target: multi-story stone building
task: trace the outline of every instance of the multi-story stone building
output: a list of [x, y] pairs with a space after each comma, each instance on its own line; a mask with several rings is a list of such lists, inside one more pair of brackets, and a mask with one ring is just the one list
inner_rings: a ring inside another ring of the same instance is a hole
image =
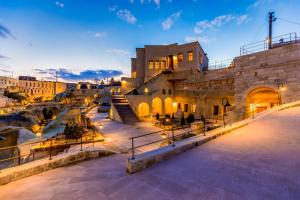
[[61, 82], [43, 81], [39, 81], [35, 79], [29, 79], [22, 77], [19, 81], [19, 87], [21, 92], [24, 92], [29, 99], [32, 100], [39, 98], [41, 98], [44, 100], [51, 100], [57, 94], [64, 92], [67, 88], [67, 87], [66, 83]]
[[[296, 36], [295, 39], [288, 42], [273, 45], [271, 49], [264, 49], [259, 52], [251, 52], [246, 55], [243, 54], [233, 59], [233, 61], [220, 69], [211, 69], [208, 65], [208, 60], [199, 43], [197, 42], [181, 45], [174, 44], [172, 45], [145, 46], [136, 50], [136, 58], [132, 58], [131, 74], [130, 78], [122, 77], [122, 90], [134, 113], [141, 119], [146, 119], [150, 116], [158, 113], [162, 115], [183, 112], [185, 116], [191, 113], [197, 118], [203, 116], [210, 119], [219, 119], [223, 117], [227, 109], [241, 111], [240, 116], [244, 115], [248, 113], [250, 108], [256, 113], [279, 104], [283, 102], [286, 103], [300, 99], [300, 55], [300, 43]], [[118, 115], [118, 110], [113, 108], [115, 115]]]
[[7, 89], [9, 87], [16, 87], [20, 84], [18, 84], [18, 80], [14, 78], [2, 76], [0, 76], [0, 89]]

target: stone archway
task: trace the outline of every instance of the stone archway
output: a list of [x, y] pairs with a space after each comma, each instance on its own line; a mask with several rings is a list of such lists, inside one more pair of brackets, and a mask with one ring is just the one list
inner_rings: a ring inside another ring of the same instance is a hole
[[159, 97], [155, 97], [152, 101], [152, 113], [154, 114], [159, 113], [161, 116], [162, 112], [162, 101]]
[[147, 116], [149, 116], [149, 104], [144, 102], [143, 102], [139, 104], [138, 109], [138, 116], [139, 118], [143, 118]]
[[173, 107], [173, 103], [172, 98], [168, 97], [165, 99], [165, 114], [169, 114], [170, 115], [174, 112]]
[[265, 110], [273, 107], [279, 105], [280, 101], [281, 101], [280, 98], [279, 92], [274, 89], [269, 87], [259, 87], [250, 91], [247, 96], [246, 100], [246, 104], [248, 112], [251, 112], [253, 109], [256, 114]]

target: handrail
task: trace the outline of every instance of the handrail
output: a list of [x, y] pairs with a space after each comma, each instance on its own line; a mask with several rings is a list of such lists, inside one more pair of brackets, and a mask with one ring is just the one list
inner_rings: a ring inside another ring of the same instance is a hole
[[[268, 43], [268, 39], [267, 39], [256, 42], [247, 44], [240, 47], [240, 55], [245, 55], [254, 53], [262, 51], [265, 51], [269, 49]], [[273, 37], [272, 40], [271, 48], [273, 48], [284, 45], [295, 43], [299, 42], [298, 41], [297, 33], [296, 32], [292, 32], [290, 33], [289, 33], [278, 36]]]
[[156, 131], [152, 132], [137, 136], [131, 137], [127, 140], [129, 140], [138, 138], [154, 134], [166, 131], [177, 130], [182, 130], [186, 128], [188, 128], [191, 126], [183, 126], [183, 127], [166, 129], [158, 131]]
[[[206, 122], [203, 123], [204, 127], [199, 129], [192, 130], [192, 129], [183, 133], [179, 134], [174, 134], [175, 129], [176, 130], [183, 130], [187, 128], [190, 128], [190, 126], [183, 127], [179, 128], [174, 128], [173, 126], [170, 128], [145, 134], [137, 136], [131, 137], [128, 139], [131, 140], [131, 148], [128, 149], [131, 151], [131, 159], [135, 159], [136, 154], [135, 150], [142, 147], [152, 145], [152, 144], [160, 142], [171, 139], [172, 143], [172, 146], [175, 146], [175, 138], [181, 136], [185, 134], [194, 132], [195, 131], [202, 130], [203, 132], [199, 134], [201, 135], [202, 133], [205, 137], [205, 133], [208, 126], [207, 126]], [[255, 112], [254, 110], [247, 111], [247, 110], [253, 106], [256, 106], [262, 103], [269, 102], [265, 99], [263, 100], [255, 103], [248, 106], [243, 106], [239, 109], [237, 109], [230, 111], [217, 115], [218, 116], [223, 116], [223, 119], [222, 119], [224, 127], [226, 126], [226, 122], [230, 121], [227, 124], [231, 125], [234, 119], [233, 116], [224, 118], [225, 114], [233, 113], [237, 112], [239, 113], [242, 111], [246, 111], [242, 113], [242, 115], [239, 115], [239, 118], [244, 119], [250, 118], [250, 117], [254, 118]], [[163, 132], [169, 132], [167, 131], [172, 131], [171, 137], [169, 137], [169, 133], [167, 138], [156, 140], [139, 145], [136, 146], [134, 143], [135, 139], [136, 139]]]
[[[9, 158], [0, 159], [0, 163], [11, 161], [18, 159], [18, 165], [36, 160], [37, 159], [41, 159], [44, 158], [49, 157], [49, 160], [51, 160], [53, 156], [53, 151], [57, 150], [58, 148], [65, 147], [63, 150], [67, 152], [70, 147], [75, 145], [79, 145], [80, 143], [80, 150], [81, 152], [83, 148], [83, 144], [87, 144], [92, 143], [94, 148], [96, 133], [92, 133], [90, 134], [82, 134], [80, 138], [74, 139], [70, 141], [66, 140], [62, 142], [57, 143], [52, 141], [63, 141], [59, 138], [54, 137], [50, 138], [45, 141], [34, 142], [28, 143], [23, 143], [23, 144], [0, 148], [0, 151], [3, 151], [17, 148], [18, 152], [18, 156], [9, 157]], [[30, 153], [21, 155], [20, 149], [23, 148], [20, 146], [32, 145], [36, 145], [34, 144], [39, 144], [42, 151], [42, 149], [50, 154], [42, 155], [38, 156], [38, 158], [35, 155], [36, 148], [33, 146], [29, 148]], [[22, 163], [20, 159], [25, 158], [29, 159]], [[5, 167], [5, 168], [14, 167], [12, 166], [7, 166], [9, 167]], [[30, 156], [32, 156], [32, 158], [30, 161]], [[45, 146], [43, 145], [48, 144]], [[82, 139], [85, 138], [85, 140]], [[73, 141], [76, 140], [75, 142]]]

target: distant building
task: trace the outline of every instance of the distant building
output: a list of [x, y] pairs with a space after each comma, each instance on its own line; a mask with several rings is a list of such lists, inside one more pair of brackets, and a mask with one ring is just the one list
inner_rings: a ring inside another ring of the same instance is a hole
[[20, 84], [18, 84], [18, 80], [10, 77], [0, 76], [0, 89], [7, 89], [9, 87], [16, 87]]
[[21, 80], [34, 81], [38, 80], [35, 78], [37, 77], [27, 76], [19, 76], [18, 79]]
[[20, 91], [25, 93], [27, 97], [31, 100], [33, 100], [37, 98], [43, 98], [43, 100], [52, 100], [55, 95], [63, 92], [66, 91], [67, 87], [67, 84], [62, 82], [58, 82], [30, 80], [31, 78], [35, 78], [33, 77], [28, 77], [28, 80], [26, 77], [25, 80], [19, 80], [19, 83]]

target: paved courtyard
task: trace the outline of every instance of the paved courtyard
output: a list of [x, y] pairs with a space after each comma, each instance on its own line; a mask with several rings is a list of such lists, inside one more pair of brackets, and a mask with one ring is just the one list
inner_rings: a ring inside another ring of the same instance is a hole
[[166, 199], [282, 199], [300, 199], [300, 108], [292, 108], [292, 109], [276, 112], [229, 134], [212, 141], [162, 163], [130, 176], [125, 171], [125, 163], [127, 158], [123, 153], [109, 157], [87, 161], [68, 167], [56, 169], [17, 181], [0, 187], [0, 200], [16, 199], [20, 200], [47, 199], [73, 199], [147, 199], [151, 200]]

